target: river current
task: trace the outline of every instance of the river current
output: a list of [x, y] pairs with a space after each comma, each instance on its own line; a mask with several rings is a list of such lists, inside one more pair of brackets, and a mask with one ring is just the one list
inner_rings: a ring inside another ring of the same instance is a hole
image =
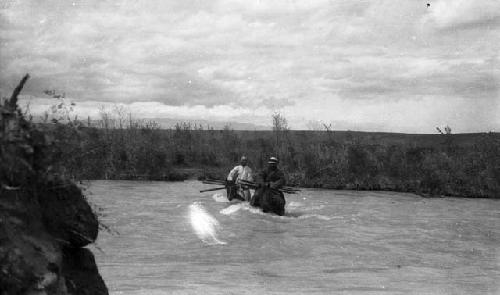
[[286, 216], [281, 217], [263, 213], [245, 203], [228, 203], [224, 191], [198, 193], [209, 186], [196, 181], [175, 182], [100, 181], [92, 181], [87, 189], [88, 199], [100, 212], [102, 222], [112, 230], [101, 231], [96, 245], [91, 247], [95, 255], [99, 270], [112, 294], [384, 294], [500, 294], [500, 199], [425, 198], [405, 193], [314, 190], [303, 190], [298, 194], [286, 196]]

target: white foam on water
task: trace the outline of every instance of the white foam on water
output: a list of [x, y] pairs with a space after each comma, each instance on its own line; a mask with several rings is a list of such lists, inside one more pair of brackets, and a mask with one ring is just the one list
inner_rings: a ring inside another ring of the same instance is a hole
[[245, 204], [243, 203], [237, 203], [239, 204], [234, 204], [229, 206], [225, 208], [220, 210], [220, 213], [224, 215], [229, 215], [233, 214], [241, 209], [242, 209]]
[[256, 207], [251, 206], [248, 202], [240, 202], [242, 203], [233, 204], [225, 208], [220, 210], [220, 213], [224, 215], [231, 215], [241, 210], [247, 211], [254, 214], [263, 215], [268, 215], [265, 213], [263, 213], [261, 209]]
[[297, 208], [303, 206], [303, 203], [299, 202], [295, 202], [293, 201], [291, 202], [286, 205], [286, 207], [291, 209], [293, 208]]
[[316, 218], [320, 220], [324, 220], [327, 221], [337, 218], [335, 217], [331, 217], [323, 215], [317, 214], [305, 214], [300, 216], [299, 216], [296, 218], [301, 219]]
[[304, 219], [315, 218], [320, 220], [329, 221], [338, 217], [334, 217], [318, 214], [309, 214], [310, 211], [314, 211], [321, 210], [326, 206], [322, 204], [306, 206], [307, 205], [301, 202], [297, 202], [291, 201], [293, 202], [288, 203], [286, 207], [286, 213], [287, 217], [291, 217], [300, 219]]
[[322, 210], [325, 206], [323, 205], [319, 205], [305, 206], [304, 203], [291, 201], [293, 202], [288, 203], [286, 206], [287, 209], [290, 210], [300, 209], [302, 211]]
[[259, 208], [248, 205], [249, 206], [244, 207], [244, 209], [254, 214], [263, 215], [268, 215], [268, 213], [265, 213]]
[[226, 203], [230, 201], [221, 193], [217, 193], [213, 195], [212, 194], [212, 198], [217, 202]]
[[248, 202], [244, 202], [240, 203], [234, 204], [220, 210], [220, 214], [225, 215], [232, 215], [242, 210], [254, 214], [268, 216], [280, 219], [296, 218], [301, 219], [315, 218], [320, 220], [329, 221], [338, 217], [331, 217], [319, 214], [304, 214], [304, 210], [305, 211], [321, 210], [325, 205], [320, 205], [314, 206], [304, 207], [304, 204], [299, 202], [291, 202], [287, 204], [285, 216], [280, 216], [270, 213], [265, 213], [259, 208], [251, 206]]
[[191, 225], [197, 237], [205, 243], [211, 245], [219, 245], [226, 244], [226, 242], [220, 241], [217, 237], [217, 231], [221, 229], [219, 222], [213, 216], [209, 214], [203, 206], [200, 203], [196, 202], [189, 206], [189, 213], [190, 217]]

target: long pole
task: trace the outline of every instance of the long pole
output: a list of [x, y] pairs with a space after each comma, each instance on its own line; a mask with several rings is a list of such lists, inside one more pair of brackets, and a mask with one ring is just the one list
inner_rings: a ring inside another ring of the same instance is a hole
[[217, 188], [214, 188], [210, 189], [200, 190], [200, 193], [204, 192], [213, 191], [221, 190], [227, 188], [225, 187], [221, 187]]

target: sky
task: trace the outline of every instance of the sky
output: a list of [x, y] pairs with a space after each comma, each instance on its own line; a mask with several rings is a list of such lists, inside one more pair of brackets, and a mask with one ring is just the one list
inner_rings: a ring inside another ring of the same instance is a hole
[[98, 118], [100, 110], [111, 111], [119, 107], [139, 118], [163, 118], [226, 121], [270, 125], [272, 113], [280, 112], [292, 129], [311, 129], [326, 124], [337, 130], [349, 130], [417, 133], [436, 133], [436, 127], [451, 126], [453, 133], [500, 131], [500, 1], [496, 0], [370, 0], [328, 0], [306, 1], [282, 0], [181, 0], [148, 1], [142, 0], [96, 0], [74, 1], [3, 0], [0, 4], [0, 93], [7, 98], [23, 74], [32, 75], [23, 92], [22, 102], [29, 105], [33, 114], [43, 113], [56, 101], [43, 92], [48, 89], [65, 94], [65, 101], [76, 103], [74, 112], [81, 117]]

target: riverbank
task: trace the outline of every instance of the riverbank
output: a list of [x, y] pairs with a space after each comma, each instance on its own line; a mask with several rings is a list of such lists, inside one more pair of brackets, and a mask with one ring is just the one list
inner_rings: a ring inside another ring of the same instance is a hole
[[90, 128], [83, 126], [55, 124], [47, 127], [59, 146], [58, 164], [65, 175], [79, 179], [164, 180], [168, 181], [192, 178], [225, 178], [227, 171], [235, 165], [242, 154], [250, 158], [250, 166], [257, 171], [264, 167], [270, 154], [280, 157], [280, 165], [287, 174], [289, 184], [295, 186], [334, 189], [369, 190], [412, 192], [419, 194], [467, 197], [498, 198], [500, 194], [500, 133], [415, 135], [382, 133], [348, 132], [287, 131], [279, 134], [269, 131], [204, 130], [187, 126], [171, 130], [164, 130], [146, 125], [120, 129]]
[[27, 120], [17, 107], [17, 97], [29, 76], [25, 76], [10, 98], [0, 103], [0, 241], [0, 285], [2, 294], [108, 294], [108, 290], [98, 271], [92, 252], [84, 247], [94, 242], [97, 238], [99, 230], [99, 221], [81, 190], [75, 183], [62, 176], [53, 164], [58, 156], [54, 148], [55, 144], [49, 135]]
[[280, 158], [280, 166], [286, 172], [289, 184], [295, 186], [334, 189], [371, 190], [410, 192], [425, 195], [494, 198], [500, 197], [500, 133], [451, 134], [450, 128], [445, 134], [408, 134], [341, 131], [298, 131], [276, 128], [272, 131], [237, 131], [226, 128], [219, 130], [188, 123], [179, 123], [172, 129], [161, 129], [158, 123], [118, 116], [103, 113], [101, 120], [87, 121], [72, 120], [65, 105], [61, 103], [54, 107], [55, 112], [46, 123], [38, 125], [53, 139], [57, 156], [52, 164], [64, 177], [78, 179], [153, 180], [176, 181], [191, 178], [225, 178], [227, 172], [236, 165], [241, 155], [246, 155], [252, 168], [257, 171], [265, 167], [270, 155]]

